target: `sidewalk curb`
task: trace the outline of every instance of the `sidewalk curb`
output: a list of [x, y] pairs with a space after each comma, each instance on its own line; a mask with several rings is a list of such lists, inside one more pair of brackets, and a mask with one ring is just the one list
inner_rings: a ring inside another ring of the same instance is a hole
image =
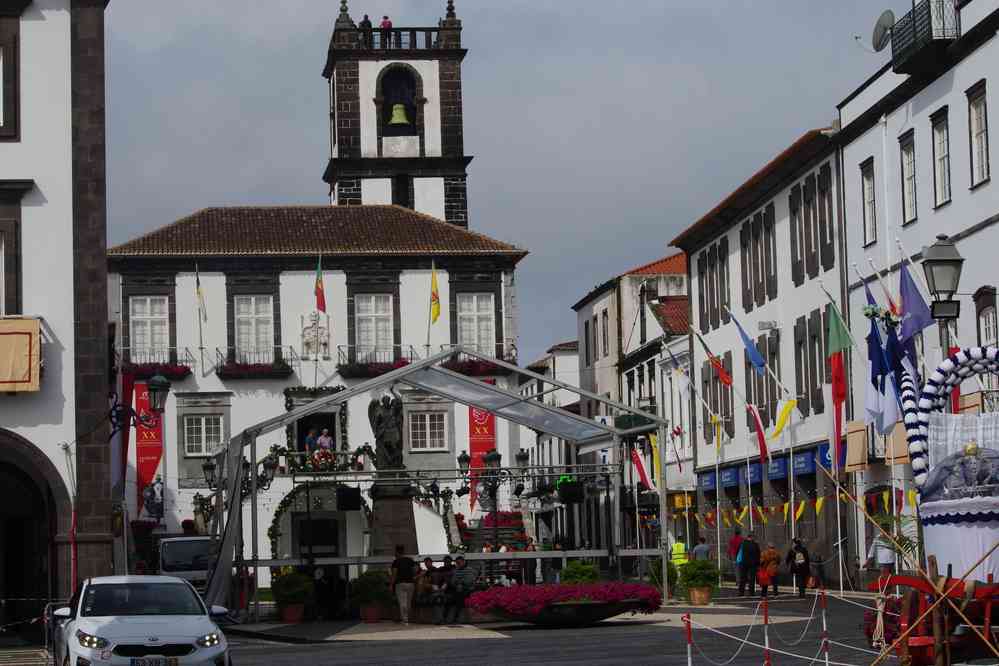
[[316, 639], [278, 634], [273, 634], [237, 628], [235, 624], [222, 630], [225, 635], [264, 640], [281, 643], [305, 645], [310, 644], [321, 644], [331, 642], [326, 639]]

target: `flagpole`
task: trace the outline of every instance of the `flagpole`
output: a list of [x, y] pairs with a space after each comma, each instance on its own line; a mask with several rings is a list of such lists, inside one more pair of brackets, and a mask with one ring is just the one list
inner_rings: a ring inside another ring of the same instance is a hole
[[[315, 339], [314, 352], [314, 389], [318, 387], [319, 346], [320, 340], [319, 327], [320, 318], [317, 307], [314, 320], [314, 335]], [[321, 262], [322, 256], [320, 253], [319, 258], [318, 273], [319, 271], [319, 280], [322, 281], [322, 266]], [[323, 286], [324, 301], [325, 300], [324, 285]]]
[[204, 300], [200, 284], [200, 271], [197, 263], [195, 264], [196, 278], [196, 294], [198, 302], [198, 311], [197, 316], [199, 332], [199, 351], [202, 371], [204, 370], [205, 362], [204, 355], [203, 332], [203, 320], [205, 316], [204, 304]]
[[[719, 587], [721, 587], [722, 580], [721, 543], [722, 545], [721, 528], [720, 499], [721, 486], [720, 473], [720, 460], [723, 452], [723, 448], [720, 441], [716, 446], [715, 465], [715, 488], [716, 508], [715, 512], [716, 532], [717, 549], [719, 580]], [[738, 573], [736, 570], [735, 575], [736, 581], [738, 581]]]
[[431, 356], [431, 329], [433, 314], [433, 278], [435, 271], [435, 263], [432, 259], [431, 274], [431, 292], [428, 304], [427, 334], [426, 351], [427, 357]]

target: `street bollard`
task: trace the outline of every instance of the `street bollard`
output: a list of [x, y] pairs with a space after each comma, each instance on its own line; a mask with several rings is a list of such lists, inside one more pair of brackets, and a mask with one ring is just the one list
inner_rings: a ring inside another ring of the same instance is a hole
[[687, 662], [688, 666], [693, 666], [692, 651], [693, 640], [692, 637], [692, 628], [690, 615], [689, 613], [682, 616], [682, 620], [686, 626], [687, 648]]
[[824, 654], [824, 659], [826, 666], [829, 666], [829, 645], [827, 623], [827, 600], [826, 589], [823, 585], [821, 589], [822, 628], [822, 647]]
[[768, 630], [769, 626], [769, 613], [768, 598], [765, 596], [762, 602], [764, 619], [764, 666], [771, 666], [771, 658], [770, 651], [769, 634]]

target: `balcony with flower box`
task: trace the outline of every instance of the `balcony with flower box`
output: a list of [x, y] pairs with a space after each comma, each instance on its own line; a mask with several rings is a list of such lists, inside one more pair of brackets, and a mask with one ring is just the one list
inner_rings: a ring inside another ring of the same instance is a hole
[[122, 347], [116, 350], [116, 364], [119, 372], [130, 375], [139, 380], [148, 379], [158, 374], [163, 376], [172, 381], [180, 381], [191, 375], [196, 365], [196, 358], [189, 348]]
[[380, 376], [394, 370], [408, 365], [420, 357], [413, 345], [393, 345], [389, 346], [359, 345], [337, 345], [337, 371], [343, 379], [368, 379]]
[[517, 365], [517, 351], [514, 345], [495, 344], [484, 348], [476, 346], [442, 345], [435, 353], [443, 351], [454, 351], [453, 355], [442, 363], [443, 367], [458, 373], [474, 377], [480, 377], [503, 376], [511, 374], [513, 370], [476, 356], [468, 355], [462, 350], [467, 349], [483, 356], [489, 356], [513, 365]]
[[217, 348], [215, 372], [220, 379], [227, 380], [272, 379], [285, 379], [292, 375], [295, 369], [301, 365], [301, 358], [292, 346], [276, 346], [265, 349]]

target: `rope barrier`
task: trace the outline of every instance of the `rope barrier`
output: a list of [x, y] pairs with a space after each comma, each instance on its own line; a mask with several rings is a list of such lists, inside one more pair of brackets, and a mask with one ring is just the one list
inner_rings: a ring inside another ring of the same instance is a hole
[[[883, 652], [839, 642], [831, 639], [827, 639], [827, 643], [873, 655], [882, 655]], [[897, 655], [892, 654], [888, 654], [887, 657], [897, 659]]]
[[[870, 606], [853, 601], [844, 597], [833, 596], [830, 598], [841, 601], [845, 603], [851, 604], [858, 607], [877, 612], [878, 608], [875, 606]], [[884, 613], [887, 615], [898, 617], [900, 613], [897, 613], [885, 610]]]
[[[695, 621], [691, 617], [688, 621], [690, 624], [727, 638], [741, 642], [742, 644], [736, 654], [729, 660], [725, 662], [717, 662], [705, 655], [696, 642], [692, 644], [704, 658], [716, 666], [726, 666], [734, 660], [746, 645], [766, 650], [766, 646], [748, 640], [749, 635], [748, 631], [745, 640], [717, 629], [712, 628]], [[821, 654], [821, 650], [815, 657], [809, 657], [789, 652], [775, 648], [769, 648], [770, 652], [793, 658], [809, 661], [809, 664], [814, 663], [818, 658], [818, 654]], [[845, 662], [829, 661], [829, 666], [860, 666]]]
[[794, 647], [800, 644], [804, 639], [809, 629], [811, 624], [816, 617], [815, 612], [818, 602], [819, 597], [815, 594], [810, 616], [804, 629], [799, 637], [793, 641], [789, 641], [782, 637], [776, 629], [776, 626], [773, 630], [773, 633], [781, 643], [790, 647]]
[[[758, 603], [745, 638], [741, 640], [741, 645], [732, 657], [725, 661], [719, 662], [706, 655], [700, 647], [693, 640], [692, 631], [688, 631], [688, 638], [690, 643], [704, 659], [715, 666], [727, 666], [735, 661], [739, 656], [747, 644], [749, 644], [748, 639], [755, 625], [755, 621], [758, 615], [762, 603]], [[694, 624], [698, 624], [691, 617], [687, 615], [687, 621], [689, 627]]]

